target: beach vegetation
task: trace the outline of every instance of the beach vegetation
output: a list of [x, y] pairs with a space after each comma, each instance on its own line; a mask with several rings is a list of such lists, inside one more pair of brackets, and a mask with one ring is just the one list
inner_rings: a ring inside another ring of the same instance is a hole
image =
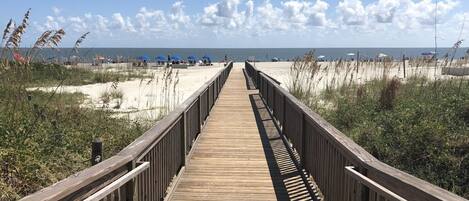
[[[364, 62], [358, 65], [354, 62], [341, 60], [325, 64], [321, 64], [313, 59], [312, 53], [308, 53], [304, 58], [298, 58], [290, 69], [290, 81], [286, 85], [287, 89], [294, 95], [378, 159], [392, 166], [469, 199], [469, 176], [468, 172], [469, 168], [469, 80], [462, 77], [445, 78], [428, 76], [424, 70], [420, 71], [413, 69], [406, 79], [396, 76], [390, 77], [389, 71], [400, 68], [394, 61]], [[435, 63], [425, 65], [427, 61], [423, 59], [412, 59], [411, 64], [420, 68], [427, 68]], [[327, 85], [319, 90], [313, 88], [320, 86], [321, 79]], [[379, 73], [366, 78], [367, 74]], [[358, 70], [353, 67], [358, 66]]]
[[[16, 26], [14, 21], [10, 20], [3, 33], [0, 60], [0, 123], [0, 146], [0, 200], [16, 200], [52, 184], [90, 166], [91, 150], [91, 143], [93, 139], [100, 138], [103, 142], [103, 148], [104, 158], [114, 155], [151, 127], [154, 121], [143, 121], [117, 116], [115, 111], [106, 109], [82, 107], [87, 97], [81, 93], [65, 93], [59, 89], [65, 85], [79, 85], [112, 82], [112, 88], [101, 95], [103, 102], [118, 101], [114, 109], [121, 106], [125, 93], [118, 88], [120, 82], [136, 78], [144, 80], [148, 75], [142, 72], [113, 72], [105, 70], [95, 70], [82, 68], [66, 67], [58, 63], [43, 63], [33, 59], [38, 55], [42, 48], [57, 48], [65, 34], [63, 29], [46, 31], [37, 40], [27, 53], [21, 53], [19, 49], [22, 37], [28, 26], [30, 10], [28, 10], [20, 24]], [[175, 77], [169, 71], [167, 76], [160, 80], [168, 85], [167, 90], [178, 91], [168, 86], [178, 86], [173, 80], [165, 81]], [[50, 87], [51, 91], [32, 90], [31, 88], [43, 86]], [[77, 40], [76, 50], [86, 37], [86, 33]], [[176, 104], [174, 100], [165, 106]]]

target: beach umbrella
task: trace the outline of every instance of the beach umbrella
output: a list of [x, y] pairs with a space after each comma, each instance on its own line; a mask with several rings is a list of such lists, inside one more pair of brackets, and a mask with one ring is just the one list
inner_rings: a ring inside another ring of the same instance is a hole
[[160, 55], [156, 57], [156, 60], [160, 62], [162, 62], [166, 61], [166, 57], [162, 55]]
[[181, 59], [181, 57], [177, 55], [173, 55], [172, 57], [171, 55], [171, 60], [176, 61], [180, 61]]
[[355, 56], [355, 53], [347, 53], [347, 56]]
[[320, 59], [324, 59], [326, 57], [323, 55], [321, 55], [316, 58]]
[[190, 61], [195, 61], [198, 59], [194, 56], [189, 56], [188, 59]]
[[141, 55], [143, 56], [140, 56], [136, 59], [143, 61], [148, 61], [149, 59], [149, 57], [145, 55]]
[[378, 56], [378, 58], [382, 58], [387, 57], [389, 56], [383, 53], [379, 53]]
[[211, 58], [207, 55], [205, 55], [201, 58], [204, 60], [212, 61], [211, 60]]
[[274, 57], [273, 56], [272, 61], [277, 62], [279, 61], [279, 58], [278, 57]]
[[433, 51], [429, 52], [424, 52], [420, 55], [425, 56], [431, 56], [435, 55], [435, 52]]

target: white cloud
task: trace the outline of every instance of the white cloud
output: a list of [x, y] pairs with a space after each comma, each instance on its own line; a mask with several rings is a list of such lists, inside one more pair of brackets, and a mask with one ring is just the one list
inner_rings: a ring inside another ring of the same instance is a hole
[[[344, 26], [355, 26], [360, 30], [364, 31], [385, 30], [391, 30], [395, 29], [406, 30], [414, 30], [424, 28], [431, 28], [434, 24], [435, 6], [435, 2], [431, 0], [377, 0], [365, 6], [361, 0], [341, 0], [336, 7], [338, 24]], [[457, 0], [441, 0], [438, 5], [438, 23], [440, 24], [445, 22], [449, 13], [454, 10], [459, 3]]]
[[198, 22], [203, 26], [212, 27], [215, 32], [219, 32], [222, 30], [238, 30], [235, 32], [244, 32], [248, 31], [252, 34], [256, 35], [263, 33], [279, 30], [285, 31], [291, 28], [296, 28], [307, 29], [312, 26], [323, 27], [334, 24], [326, 17], [326, 12], [329, 7], [328, 3], [322, 0], [311, 1], [291, 0], [281, 2], [279, 6], [276, 6], [268, 0], [265, 1], [261, 4], [256, 6], [252, 0], [245, 1], [244, 5], [244, 9], [241, 10], [243, 3], [239, 0], [225, 0], [209, 5], [205, 7], [203, 13], [199, 18]]
[[337, 13], [339, 14], [339, 18], [342, 23], [346, 25], [363, 25], [367, 22], [368, 14], [366, 10], [361, 1], [362, 0], [344, 0], [340, 2], [339, 3], [337, 7]]
[[78, 16], [74, 17], [71, 17], [67, 20], [69, 21], [71, 26], [73, 30], [73, 31], [78, 32], [85, 32], [88, 28], [88, 26], [84, 19]]
[[95, 26], [96, 29], [94, 29], [98, 32], [105, 32], [109, 31], [108, 27], [109, 21], [107, 18], [101, 15], [96, 15], [96, 19], [97, 19]]
[[283, 17], [283, 13], [282, 9], [273, 6], [273, 4], [268, 0], [266, 1], [265, 1], [263, 5], [259, 6], [257, 9], [259, 23], [261, 27], [261, 29], [266, 30], [264, 29], [271, 30], [287, 30], [288, 26], [286, 22], [284, 21]]
[[247, 12], [246, 11], [238, 12], [238, 6], [241, 2], [238, 0], [225, 0], [220, 2], [210, 5], [204, 8], [204, 11], [202, 15], [199, 20], [200, 23], [205, 26], [220, 26], [221, 28], [234, 29], [239, 28], [245, 23], [246, 19], [246, 13], [248, 13], [251, 11], [249, 7]]
[[136, 32], [136, 31], [129, 17], [128, 16], [125, 20], [121, 13], [114, 13], [112, 16], [111, 28], [129, 32]]
[[171, 12], [169, 15], [169, 19], [170, 19], [172, 23], [174, 28], [177, 29], [181, 27], [181, 26], [185, 26], [189, 24], [190, 22], [190, 17], [184, 13], [184, 6], [182, 1], [176, 1], [172, 6]]
[[135, 17], [136, 23], [136, 28], [140, 31], [144, 33], [147, 32], [163, 32], [166, 28], [168, 24], [166, 17], [163, 11], [159, 10], [155, 10], [147, 9], [146, 7], [142, 7], [136, 15]]
[[284, 15], [285, 17], [286, 15], [287, 21], [299, 27], [304, 28], [309, 25], [314, 26], [326, 26], [328, 22], [325, 11], [326, 12], [330, 5], [326, 2], [321, 0], [317, 0], [314, 5], [312, 2], [306, 1], [291, 0], [283, 3], [282, 2]]
[[247, 6], [246, 13], [246, 17], [249, 18], [253, 17], [254, 13], [254, 2], [251, 0], [250, 0], [246, 2], [246, 8]]
[[393, 20], [396, 12], [400, 5], [400, 0], [379, 0], [376, 2], [371, 4], [368, 8], [369, 12], [370, 12], [371, 16], [373, 16], [377, 22], [382, 23], [391, 23]]
[[[184, 1], [176, 0], [168, 10], [156, 9], [148, 7], [142, 7], [130, 14], [125, 14], [118, 12], [108, 15], [86, 13], [79, 16], [65, 16], [61, 9], [52, 7], [54, 14], [45, 18], [42, 22], [33, 24], [41, 31], [64, 28], [68, 31], [83, 33], [89, 31], [101, 36], [136, 33], [140, 36], [147, 36], [151, 38], [163, 38], [167, 36], [188, 35], [195, 35], [204, 31], [219, 33], [226, 35], [248, 35], [307, 33], [312, 30], [321, 30], [317, 35], [337, 31], [336, 27], [340, 27], [344, 30], [361, 31], [358, 33], [388, 31], [411, 30], [431, 28], [434, 22], [435, 5], [433, 0], [374, 0], [370, 3], [363, 3], [369, 1], [357, 0], [339, 0], [337, 4], [332, 5], [326, 0], [285, 0], [275, 3], [268, 0], [260, 2], [252, 0], [220, 0], [203, 8], [192, 15], [185, 13]], [[461, 0], [440, 0], [438, 7], [438, 24], [449, 24], [449, 14], [453, 12]], [[194, 29], [198, 26], [206, 27], [204, 29]], [[330, 9], [336, 10], [334, 14], [330, 14]]]
[[44, 25], [44, 30], [56, 30], [60, 28], [59, 26], [59, 22], [57, 22], [55, 18], [51, 16], [47, 16], [46, 19], [47, 19]]
[[[398, 25], [400, 29], [420, 28], [423, 24], [423, 26], [434, 25], [435, 19], [435, 3], [430, 0], [422, 0], [418, 2], [415, 2], [411, 0], [402, 0], [402, 10], [397, 13], [398, 17]], [[437, 13], [438, 23], [443, 23], [445, 19], [447, 14], [456, 7], [459, 3], [458, 1], [450, 0], [445, 0], [438, 3], [438, 8]]]
[[52, 10], [55, 15], [59, 15], [60, 14], [62, 10], [57, 7], [53, 6], [55, 7], [52, 7]]

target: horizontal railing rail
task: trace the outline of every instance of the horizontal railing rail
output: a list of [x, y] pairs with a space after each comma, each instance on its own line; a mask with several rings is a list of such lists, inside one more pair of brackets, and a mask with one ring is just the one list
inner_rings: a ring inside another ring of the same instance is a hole
[[359, 172], [355, 170], [356, 169], [352, 166], [346, 166], [345, 169], [346, 174], [350, 176], [354, 179], [358, 181], [360, 183], [366, 186], [376, 192], [376, 196], [373, 197], [373, 200], [380, 200], [401, 201], [405, 201], [407, 200], [403, 198], [382, 186], [367, 177], [363, 175]]
[[254, 67], [247, 61], [245, 67], [246, 72], [252, 79], [261, 96], [285, 137], [291, 142], [293, 149], [299, 154], [301, 164], [318, 186], [326, 200], [338, 201], [347, 200], [378, 200], [382, 194], [356, 177], [346, 173], [345, 167], [353, 165], [354, 171], [404, 199], [411, 200], [466, 200], [457, 195], [423, 180], [399, 170], [381, 162], [370, 154], [301, 102], [268, 76]]
[[22, 200], [84, 200], [130, 172], [143, 163], [148, 163], [149, 167], [117, 189], [119, 200], [161, 200], [166, 197], [167, 191], [174, 179], [181, 171], [185, 165], [187, 156], [203, 126], [233, 66], [231, 61], [211, 79], [201, 87], [191, 96], [151, 128], [117, 154], [94, 166], [90, 167], [39, 191], [23, 198]]
[[144, 162], [134, 169], [121, 177], [115, 181], [103, 188], [89, 197], [84, 200], [85, 201], [95, 201], [107, 198], [107, 200], [123, 200], [120, 196], [119, 188], [126, 184], [129, 181], [133, 179], [139, 174], [145, 170], [150, 166], [150, 162]]

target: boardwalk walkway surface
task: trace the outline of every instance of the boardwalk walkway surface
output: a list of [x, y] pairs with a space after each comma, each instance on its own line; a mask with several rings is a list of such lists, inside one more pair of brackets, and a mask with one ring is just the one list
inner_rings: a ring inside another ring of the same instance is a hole
[[248, 90], [248, 85], [241, 66], [235, 66], [232, 71], [221, 93], [199, 138], [184, 172], [170, 196], [170, 200], [312, 200], [312, 184], [302, 176], [302, 172], [295, 164], [295, 156], [287, 149], [261, 99], [257, 90]]

